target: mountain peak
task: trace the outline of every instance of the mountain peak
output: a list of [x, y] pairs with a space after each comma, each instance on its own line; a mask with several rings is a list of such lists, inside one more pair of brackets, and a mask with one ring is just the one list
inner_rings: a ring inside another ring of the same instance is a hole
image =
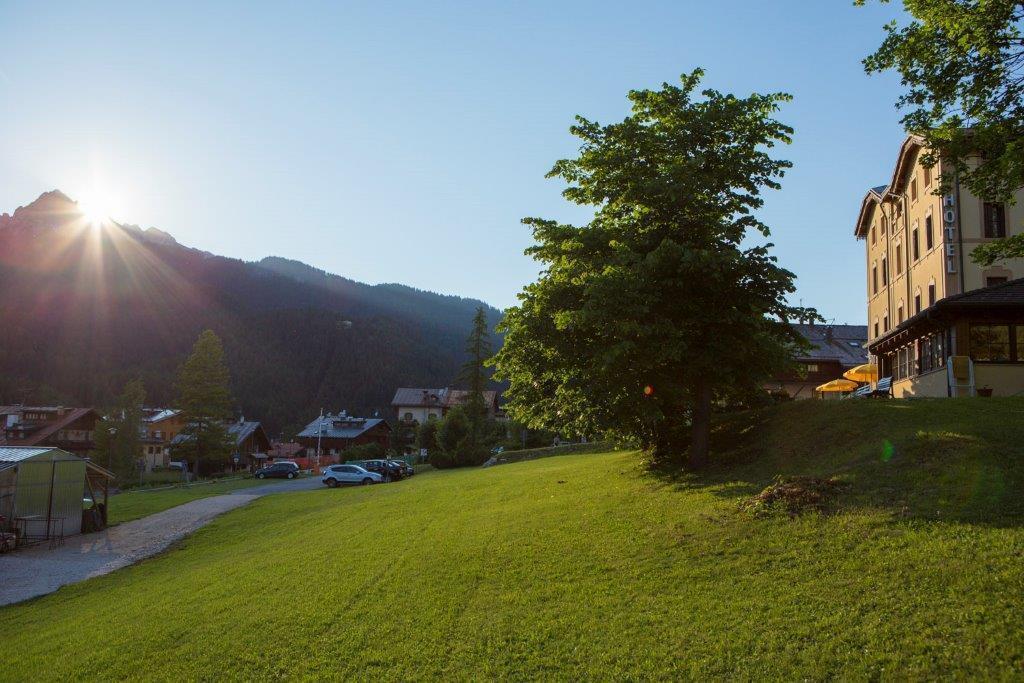
[[36, 200], [25, 206], [17, 208], [14, 213], [15, 217], [22, 214], [57, 214], [80, 213], [78, 205], [58, 189], [42, 193]]

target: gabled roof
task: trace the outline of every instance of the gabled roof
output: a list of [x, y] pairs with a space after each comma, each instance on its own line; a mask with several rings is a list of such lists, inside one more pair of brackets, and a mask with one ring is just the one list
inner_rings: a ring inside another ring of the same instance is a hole
[[[226, 426], [226, 431], [234, 437], [236, 445], [240, 445], [256, 431], [262, 431], [262, 426], [260, 422], [256, 421], [234, 421]], [[171, 441], [172, 445], [180, 445], [192, 439], [192, 435], [182, 432], [176, 435]]]
[[322, 417], [318, 417], [310, 423], [296, 436], [315, 439], [318, 435], [324, 438], [353, 439], [383, 423], [386, 428], [391, 429], [383, 419], [375, 418], [357, 418], [342, 414], [332, 415], [328, 413]]
[[40, 428], [24, 439], [12, 440], [7, 441], [7, 445], [16, 445], [31, 446], [38, 445], [57, 432], [81, 418], [93, 413], [99, 418], [98, 412], [91, 408], [74, 408], [67, 413], [56, 420], [43, 423]]
[[391, 403], [392, 406], [413, 407], [418, 407], [441, 406], [444, 404], [444, 395], [447, 390], [443, 388], [436, 389], [430, 388], [398, 388]]
[[[465, 402], [470, 391], [448, 388], [433, 389], [429, 388], [398, 388], [390, 405], [398, 407], [439, 407], [450, 408]], [[497, 396], [497, 392], [491, 390], [483, 391], [483, 397], [486, 404], [491, 405], [495, 403]]]
[[235, 436], [236, 444], [240, 444], [243, 442], [258, 430], [262, 431], [261, 423], [257, 421], [235, 421], [226, 429], [229, 433]]
[[179, 415], [182, 411], [175, 409], [162, 409], [149, 416], [144, 418], [143, 421], [149, 423], [156, 423]]
[[883, 201], [890, 195], [902, 193], [917, 153], [924, 147], [924, 140], [920, 136], [908, 135], [902, 143], [890, 181], [887, 185], [879, 185], [869, 189], [862, 200], [854, 232], [856, 237], [860, 238], [866, 235], [872, 209]]
[[809, 361], [836, 361], [845, 367], [852, 367], [868, 362], [868, 353], [864, 346], [867, 341], [867, 325], [860, 325], [795, 324], [791, 326], [804, 337], [812, 346], [810, 350], [801, 352], [796, 360]]

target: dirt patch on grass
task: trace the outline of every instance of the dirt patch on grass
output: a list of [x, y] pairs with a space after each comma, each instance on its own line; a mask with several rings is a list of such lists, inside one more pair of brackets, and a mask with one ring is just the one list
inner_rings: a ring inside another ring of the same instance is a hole
[[793, 517], [809, 512], [824, 512], [845, 485], [835, 477], [827, 479], [805, 476], [777, 476], [772, 484], [753, 497], [741, 503], [741, 509], [757, 516], [784, 513]]

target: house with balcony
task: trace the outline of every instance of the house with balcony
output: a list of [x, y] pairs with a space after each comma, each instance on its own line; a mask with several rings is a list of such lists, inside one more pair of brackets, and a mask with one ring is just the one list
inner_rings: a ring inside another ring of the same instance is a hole
[[385, 450], [390, 447], [391, 428], [385, 420], [380, 418], [364, 418], [352, 416], [345, 411], [340, 411], [336, 414], [327, 413], [313, 420], [297, 435], [295, 441], [304, 448], [307, 456], [320, 456], [320, 465], [342, 462], [344, 451], [354, 446], [369, 444], [378, 444]]
[[[453, 408], [466, 402], [470, 395], [470, 391], [448, 388], [398, 388], [391, 403], [395, 411], [396, 420], [419, 424], [428, 420], [442, 418]], [[483, 395], [489, 419], [502, 419], [503, 415], [498, 404], [498, 392], [491, 390], [484, 390]]]
[[93, 408], [80, 408], [61, 406], [33, 406], [9, 405], [0, 407], [0, 445], [47, 447], [59, 448], [80, 457], [88, 457], [95, 446], [94, 436], [97, 425], [103, 418]]
[[170, 447], [173, 440], [186, 425], [182, 411], [168, 408], [144, 408], [141, 431], [140, 448], [140, 455], [146, 472], [168, 466], [170, 459]]

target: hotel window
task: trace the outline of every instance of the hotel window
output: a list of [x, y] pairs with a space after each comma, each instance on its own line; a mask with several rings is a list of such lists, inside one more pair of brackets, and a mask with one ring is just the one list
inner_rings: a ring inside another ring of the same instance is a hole
[[928, 289], [928, 305], [930, 306], [935, 304], [936, 298], [936, 286], [934, 282], [929, 284]]
[[889, 282], [887, 260], [885, 256], [883, 256], [881, 261], [882, 269], [882, 283], [883, 287], [888, 286]]
[[918, 196], [917, 187], [917, 182], [916, 178], [911, 180], [910, 188], [911, 192], [911, 201], [916, 201]]
[[902, 303], [898, 306], [897, 315], [898, 325], [903, 323], [904, 318], [904, 309]]
[[871, 227], [870, 235], [871, 241], [871, 245], [875, 245], [876, 241], [876, 228], [874, 224]]
[[873, 338], [877, 338], [879, 335], [879, 324], [877, 320], [878, 319], [876, 319], [873, 325]]
[[930, 167], [923, 168], [924, 184], [925, 188], [931, 186], [932, 170]]
[[819, 370], [819, 366], [816, 364], [807, 363], [809, 364], [806, 364], [806, 370], [808, 373], [812, 373], [820, 371]]
[[934, 247], [933, 228], [933, 223], [932, 216], [928, 215], [925, 219], [925, 246], [926, 250], [930, 250]]
[[913, 347], [903, 347], [896, 352], [896, 356], [895, 379], [903, 379], [911, 376], [914, 368]]
[[1008, 278], [1004, 276], [986, 276], [985, 281], [985, 286], [989, 287], [1005, 283], [1008, 281]]
[[919, 372], [927, 372], [934, 369], [941, 368], [944, 364], [945, 357], [944, 352], [944, 333], [940, 332], [928, 336], [919, 341], [918, 355], [919, 363]]
[[985, 324], [977, 325], [971, 324], [970, 329], [970, 357], [976, 361], [1003, 362], [1011, 360], [1011, 327], [1007, 325], [989, 325]]
[[919, 231], [916, 226], [912, 232], [912, 246], [913, 260], [916, 261], [920, 259], [919, 238]]
[[1015, 359], [1018, 361], [1024, 361], [1024, 325], [1015, 325], [1013, 328], [1015, 343], [1014, 345], [1015, 349]]
[[878, 272], [877, 263], [872, 263], [872, 293], [877, 295], [878, 291]]
[[914, 301], [914, 310], [915, 314], [921, 312], [921, 296], [920, 292], [915, 294]]
[[895, 256], [897, 264], [896, 267], [896, 274], [899, 275], [902, 273], [902, 245], [897, 243], [896, 248]]
[[1005, 208], [1003, 204], [986, 202], [984, 205], [984, 237], [989, 238], [1002, 238], [1006, 236], [1005, 215]]
[[880, 231], [882, 236], [885, 236], [887, 232], [887, 218], [883, 215], [880, 219]]
[[888, 332], [889, 328], [889, 321], [888, 314], [886, 314], [883, 318], [883, 332]]

